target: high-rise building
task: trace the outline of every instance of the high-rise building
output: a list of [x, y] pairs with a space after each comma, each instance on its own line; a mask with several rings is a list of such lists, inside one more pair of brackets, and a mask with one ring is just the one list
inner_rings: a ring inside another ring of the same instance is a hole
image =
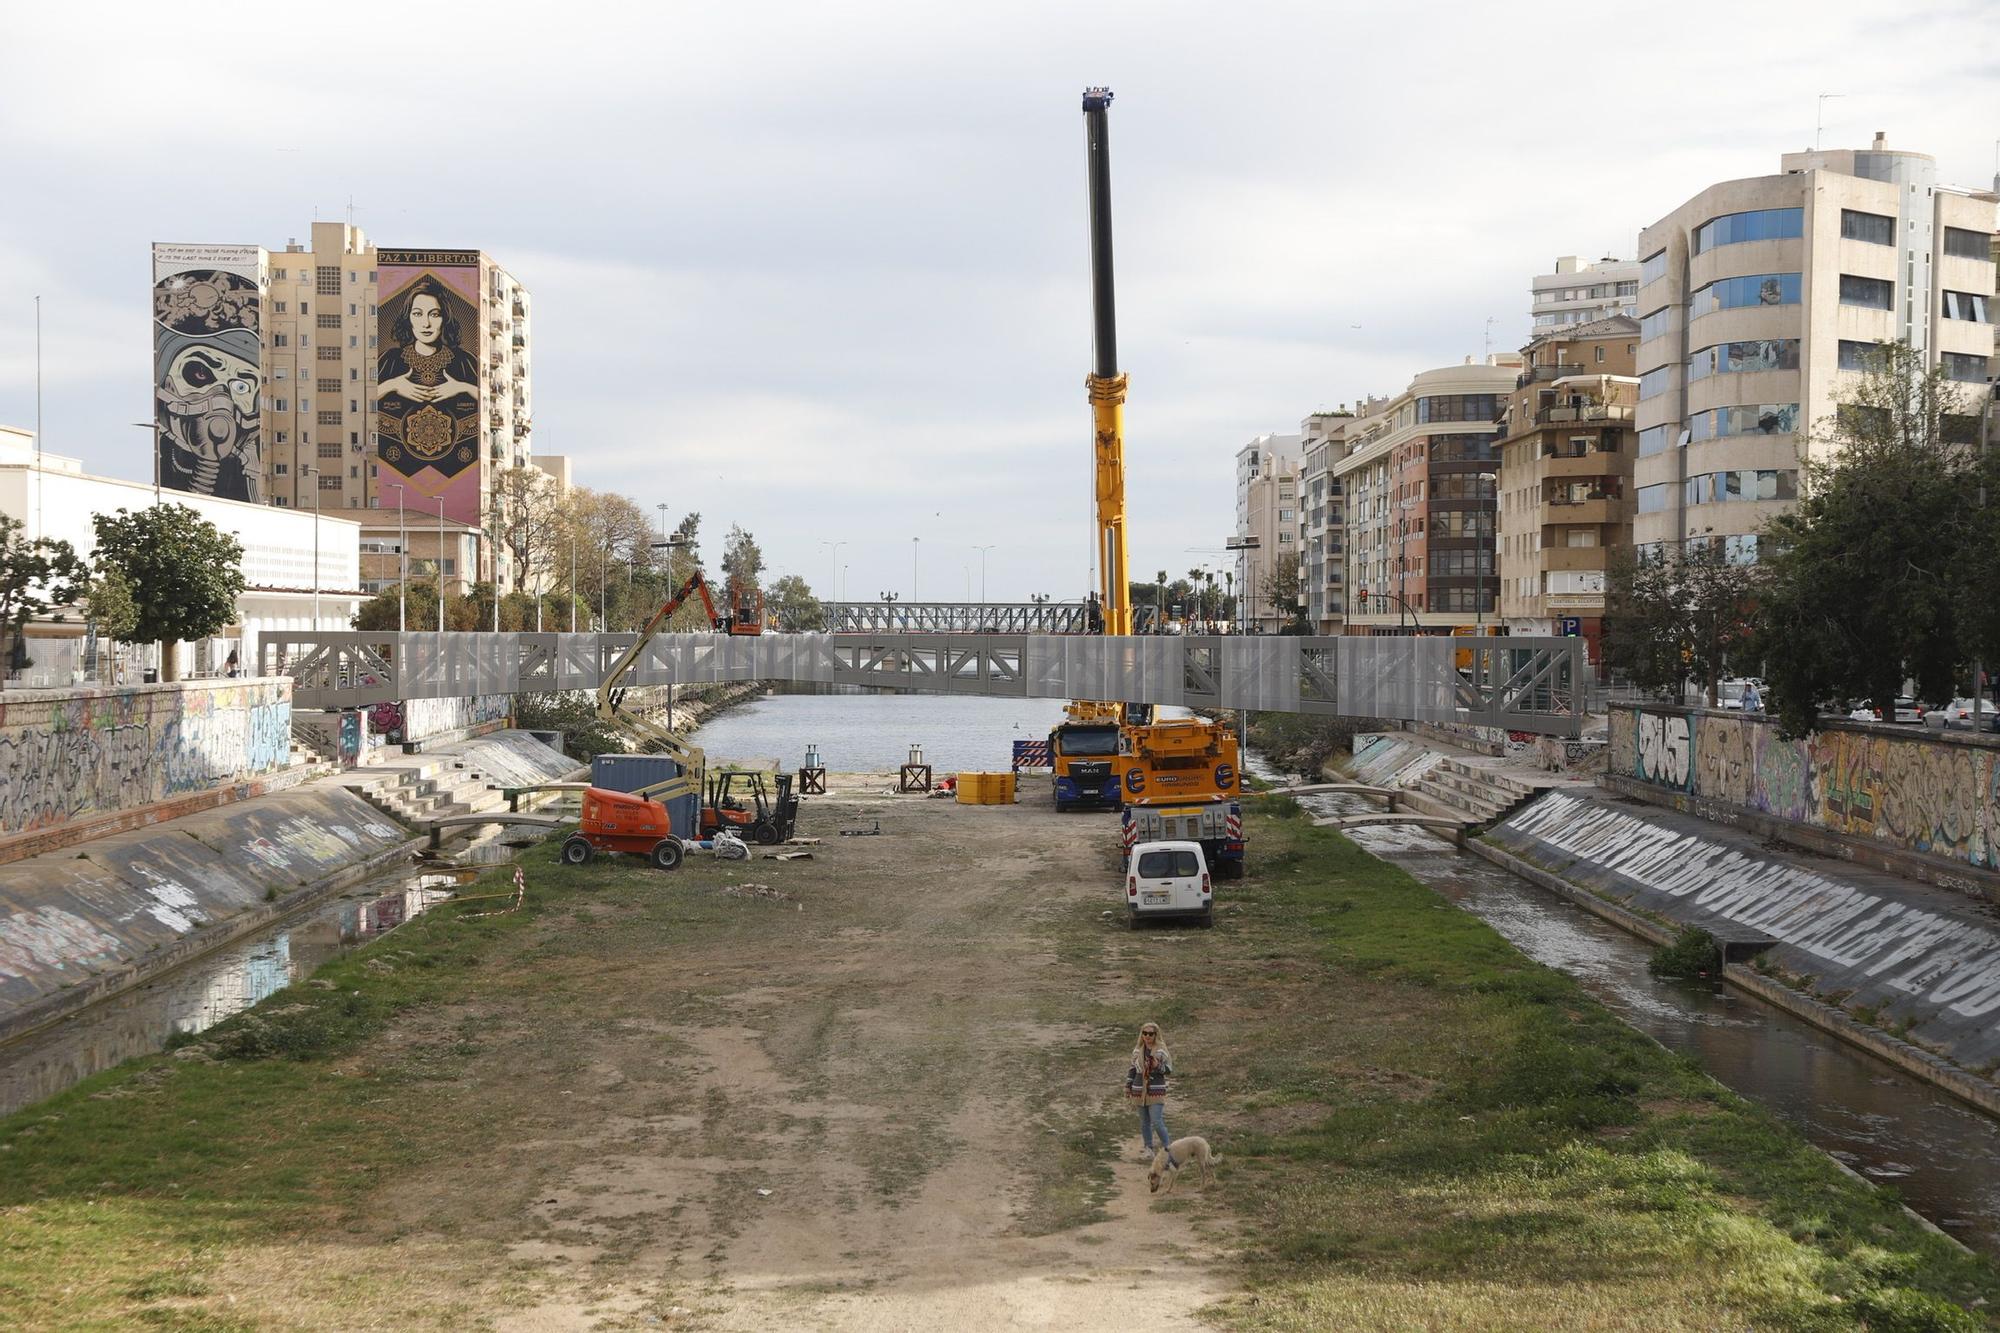
[[1333, 470], [1389, 400], [1371, 396], [1350, 409], [1343, 403], [1337, 411], [1314, 413], [1301, 426], [1303, 456], [1300, 471], [1300, 578], [1309, 632], [1322, 635], [1343, 633], [1346, 613], [1345, 500], [1342, 480]]
[[1620, 314], [1535, 337], [1522, 351], [1524, 364], [1506, 406], [1499, 449], [1497, 535], [1502, 619], [1512, 634], [1576, 633], [1588, 640], [1590, 660], [1602, 663], [1601, 643], [1607, 572], [1612, 554], [1631, 545], [1637, 321]]
[[1802, 460], [1826, 453], [1821, 429], [1881, 342], [1905, 341], [1954, 380], [1983, 383], [1994, 348], [1994, 199], [1939, 187], [1932, 157], [1890, 149], [1879, 133], [1870, 148], [1784, 153], [1779, 174], [1712, 184], [1642, 233], [1635, 543], [1652, 554], [1691, 539], [1717, 541], [1735, 561], [1755, 562], [1759, 528], [1796, 498]]
[[1535, 276], [1531, 281], [1531, 314], [1535, 336], [1569, 326], [1591, 322], [1612, 315], [1634, 316], [1641, 267], [1637, 261], [1606, 258], [1586, 264], [1574, 255], [1557, 258], [1555, 273]]
[[1236, 509], [1234, 589], [1237, 599], [1235, 626], [1238, 632], [1276, 631], [1281, 621], [1266, 603], [1269, 576], [1279, 560], [1296, 565], [1298, 557], [1298, 478], [1302, 441], [1299, 435], [1268, 434], [1255, 438], [1237, 451]]
[[1507, 353], [1421, 373], [1378, 414], [1356, 424], [1348, 437], [1346, 457], [1333, 464], [1332, 475], [1342, 483], [1346, 517], [1347, 634], [1446, 633], [1460, 626], [1497, 625], [1498, 584], [1494, 566], [1494, 493], [1498, 415], [1517, 381], [1521, 357]]
[[[155, 245], [155, 358], [161, 479], [166, 486], [300, 509], [338, 510], [407, 509], [411, 527], [439, 517], [475, 535], [489, 525], [495, 473], [532, 464], [529, 294], [511, 275], [480, 250], [382, 250], [351, 223], [314, 222], [308, 246], [292, 240], [279, 252], [248, 246]], [[514, 584], [503, 559], [496, 572], [492, 542], [479, 542], [476, 562], [451, 561], [463, 577]]]

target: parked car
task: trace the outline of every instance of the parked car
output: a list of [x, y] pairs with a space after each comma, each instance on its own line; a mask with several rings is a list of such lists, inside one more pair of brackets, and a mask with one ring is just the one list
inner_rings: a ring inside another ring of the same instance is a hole
[[1750, 689], [1754, 687], [1757, 700], [1757, 711], [1763, 711], [1767, 705], [1768, 691], [1761, 678], [1726, 678], [1718, 681], [1718, 701], [1721, 708], [1728, 710], [1741, 710], [1750, 696]]
[[1869, 722], [1889, 722], [1914, 725], [1924, 723], [1925, 709], [1909, 696], [1899, 696], [1892, 702], [1893, 716], [1885, 718], [1881, 710], [1865, 703], [1857, 706], [1848, 714], [1850, 720]]
[[1213, 926], [1212, 880], [1201, 845], [1193, 841], [1152, 841], [1135, 844], [1127, 861], [1126, 890], [1130, 924], [1135, 930], [1146, 918], [1194, 917], [1205, 927]]
[[[1924, 719], [1925, 725], [1936, 729], [1973, 730], [1974, 700], [1970, 697], [1959, 697], [1940, 707], [1927, 711]], [[1978, 721], [1978, 731], [1989, 733], [2000, 733], [2000, 709], [1989, 701], [1981, 705]]]

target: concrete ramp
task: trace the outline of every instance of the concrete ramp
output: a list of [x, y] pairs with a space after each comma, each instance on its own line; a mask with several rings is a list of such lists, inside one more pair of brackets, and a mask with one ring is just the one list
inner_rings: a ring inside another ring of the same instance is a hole
[[0, 1030], [22, 1010], [123, 968], [165, 961], [193, 937], [314, 883], [362, 865], [405, 843], [410, 835], [346, 789], [318, 784], [191, 815], [150, 829], [106, 837], [75, 849], [0, 866]]
[[1484, 840], [1555, 878], [1643, 914], [1709, 930], [1737, 955], [1762, 952], [1794, 977], [1811, 978], [1809, 992], [1850, 1012], [1866, 1012], [1877, 1029], [1907, 1026], [1908, 1040], [1945, 1056], [1964, 1069], [1983, 1070], [2000, 1061], [2000, 924], [1973, 902], [1955, 893], [1834, 862], [1768, 850], [1755, 839], [1691, 816], [1584, 795], [1556, 791], [1507, 817]]
[[496, 788], [528, 786], [563, 779], [580, 766], [559, 750], [543, 743], [528, 732], [517, 730], [506, 730], [428, 750], [427, 755], [445, 759], [455, 766], [475, 770], [486, 778], [489, 786]]

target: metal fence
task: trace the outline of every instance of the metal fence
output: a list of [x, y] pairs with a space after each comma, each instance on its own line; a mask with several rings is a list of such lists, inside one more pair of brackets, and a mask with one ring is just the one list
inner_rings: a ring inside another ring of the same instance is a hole
[[[1570, 737], [1581, 733], [1587, 677], [1580, 638], [1145, 636], [812, 633], [747, 636], [671, 633], [650, 641], [624, 680], [631, 685], [756, 681], [829, 684], [991, 696], [1073, 698], [1481, 725]], [[335, 709], [399, 700], [594, 688], [636, 636], [629, 634], [387, 633], [349, 632], [268, 632], [260, 638], [259, 673], [292, 676], [296, 708]]]

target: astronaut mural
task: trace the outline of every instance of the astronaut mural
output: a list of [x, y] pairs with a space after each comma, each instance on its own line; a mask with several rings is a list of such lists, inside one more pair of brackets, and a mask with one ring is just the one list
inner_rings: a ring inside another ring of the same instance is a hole
[[480, 477], [482, 448], [479, 293], [480, 257], [477, 251], [378, 250], [378, 356], [376, 389], [376, 450], [384, 479], [395, 473], [406, 479], [412, 493], [404, 503], [422, 508], [418, 496], [444, 501], [447, 518], [475, 525], [480, 522]]
[[162, 487], [257, 503], [266, 497], [259, 404], [262, 387], [262, 299], [267, 287], [266, 254], [259, 246], [154, 245], [154, 358], [158, 476]]

